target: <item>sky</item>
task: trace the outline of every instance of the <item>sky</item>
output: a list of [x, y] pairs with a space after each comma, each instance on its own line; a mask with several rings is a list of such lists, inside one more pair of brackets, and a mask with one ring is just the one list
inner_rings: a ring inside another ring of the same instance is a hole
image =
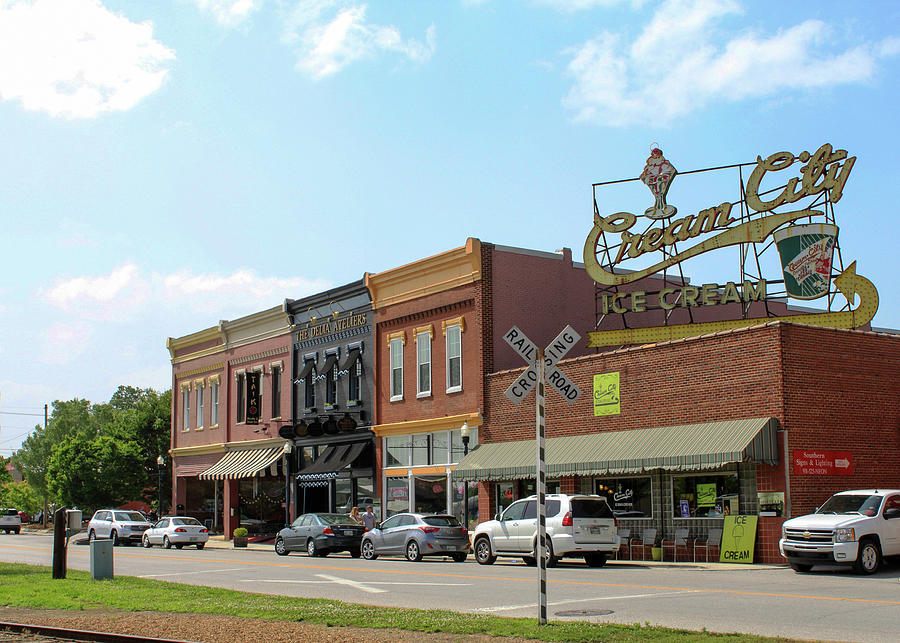
[[[897, 84], [900, 61], [900, 4], [893, 2], [726, 0], [411, 0], [404, 2], [345, 0], [0, 0], [0, 455], [8, 456], [41, 419], [43, 405], [76, 397], [104, 403], [120, 384], [166, 390], [172, 382], [167, 340], [305, 296], [462, 245], [467, 238], [551, 252], [569, 246], [578, 260], [593, 217], [592, 183], [639, 176], [653, 144], [681, 171], [748, 162], [782, 151], [814, 151], [827, 142], [857, 158], [840, 203], [835, 205], [842, 256], [877, 286], [881, 302], [873, 326], [900, 329], [897, 244]], [[739, 198], [737, 178], [709, 173], [674, 181], [668, 197], [682, 212]], [[684, 264], [693, 282], [723, 282], [740, 277], [734, 253]], [[600, 193], [602, 212], [643, 211], [648, 193]]]

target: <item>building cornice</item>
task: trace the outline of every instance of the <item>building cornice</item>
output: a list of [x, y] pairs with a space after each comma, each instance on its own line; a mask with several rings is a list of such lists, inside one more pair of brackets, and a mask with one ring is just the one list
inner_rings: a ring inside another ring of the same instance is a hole
[[451, 416], [439, 417], [377, 425], [371, 428], [377, 437], [413, 434], [456, 429], [461, 427], [463, 423], [467, 423], [470, 427], [480, 427], [483, 421], [482, 415], [477, 412], [461, 414]]
[[[176, 338], [170, 337], [166, 339], [166, 346], [170, 353], [170, 358], [173, 364], [177, 363], [203, 355], [213, 354], [224, 350], [224, 338], [221, 334], [218, 326], [209, 328]], [[209, 342], [221, 338], [223, 343], [214, 347], [193, 353], [189, 353], [176, 358], [175, 353], [179, 350], [198, 344]]]
[[365, 283], [371, 294], [373, 310], [476, 282], [481, 279], [481, 240], [469, 237], [464, 246], [396, 268], [374, 274], [366, 273]]
[[287, 442], [281, 437], [275, 438], [211, 444], [171, 448], [169, 454], [173, 457], [182, 457], [222, 453], [252, 449], [260, 449], [281, 446]]

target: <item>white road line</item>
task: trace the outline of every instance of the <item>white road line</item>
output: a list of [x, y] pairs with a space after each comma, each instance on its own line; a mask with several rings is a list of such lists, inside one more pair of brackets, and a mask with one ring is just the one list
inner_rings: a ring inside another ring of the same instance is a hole
[[[689, 593], [695, 593], [691, 591], [680, 591], [676, 592], [667, 592], [642, 594], [595, 597], [591, 598], [567, 600], [548, 603], [548, 606], [554, 606], [573, 603], [591, 602], [595, 601], [658, 597], [668, 595], [677, 595]], [[472, 611], [479, 612], [488, 612], [488, 613], [526, 609], [532, 609], [536, 607], [538, 603], [532, 603], [523, 605], [516, 605], [500, 606], [479, 608]]]
[[235, 571], [239, 571], [244, 568], [228, 568], [230, 569], [206, 570], [189, 572], [185, 572], [162, 574], [140, 575], [136, 577], [143, 578], [155, 578], [169, 576], [178, 576], [194, 574], [202, 574]]
[[[340, 582], [329, 576], [323, 575], [318, 575], [322, 578], [327, 580], [317, 580], [263, 579], [245, 579], [240, 582], [278, 583], [295, 584], [304, 584], [334, 582]], [[366, 581], [365, 585], [392, 585], [415, 586], [471, 586], [471, 583], [440, 583], [418, 582], [400, 582], [378, 581]]]
[[324, 574], [317, 574], [318, 578], [323, 578], [339, 584], [346, 585], [363, 591], [369, 593], [384, 593], [389, 590], [371, 587], [359, 582]]

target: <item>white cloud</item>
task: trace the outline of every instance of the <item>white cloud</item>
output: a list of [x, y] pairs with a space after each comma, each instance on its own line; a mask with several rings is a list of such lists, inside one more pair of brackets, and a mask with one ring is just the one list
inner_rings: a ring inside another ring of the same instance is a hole
[[566, 71], [573, 80], [573, 85], [563, 101], [577, 119], [617, 126], [637, 123], [666, 124], [715, 102], [734, 101], [866, 81], [873, 77], [879, 58], [899, 53], [900, 42], [893, 38], [836, 51], [829, 44], [830, 28], [822, 21], [808, 20], [770, 36], [747, 32], [735, 35], [729, 40], [718, 37], [717, 23], [727, 16], [742, 13], [741, 6], [733, 0], [669, 0], [662, 4], [637, 38], [630, 42], [620, 35], [605, 31], [579, 46], [566, 51], [572, 56]]
[[193, 0], [196, 5], [203, 11], [210, 13], [214, 16], [218, 23], [224, 26], [233, 26], [243, 21], [253, 12], [259, 8], [261, 2], [257, 0]]
[[435, 28], [432, 24], [426, 31], [424, 42], [403, 38], [398, 28], [366, 22], [367, 5], [344, 0], [301, 0], [295, 7], [286, 26], [284, 41], [295, 47], [298, 60], [295, 68], [312, 78], [320, 79], [337, 73], [350, 64], [386, 53], [395, 53], [414, 63], [420, 64], [428, 61], [435, 50]]
[[78, 360], [82, 355], [88, 351], [95, 339], [95, 328], [86, 322], [72, 321], [70, 322], [57, 322], [41, 333], [43, 344], [40, 358], [43, 363], [57, 365], [63, 365], [72, 363]]
[[98, 0], [0, 0], [0, 62], [0, 98], [20, 101], [26, 109], [46, 112], [53, 116], [89, 118], [104, 112], [128, 110], [160, 87], [168, 73], [167, 64], [176, 57], [174, 52], [153, 38], [153, 25], [149, 22], [135, 23], [106, 9]]
[[41, 299], [67, 313], [77, 315], [82, 318], [100, 320], [126, 316], [147, 298], [147, 286], [145, 281], [140, 277], [138, 267], [132, 264], [125, 264], [116, 268], [106, 275], [96, 276], [83, 276], [58, 280], [56, 284], [49, 288], [40, 290], [38, 294]]

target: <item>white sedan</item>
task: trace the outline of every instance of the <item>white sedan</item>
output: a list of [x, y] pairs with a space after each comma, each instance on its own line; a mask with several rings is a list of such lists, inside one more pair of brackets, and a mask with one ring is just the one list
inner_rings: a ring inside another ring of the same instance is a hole
[[174, 516], [162, 518], [143, 533], [142, 544], [146, 549], [154, 545], [161, 545], [168, 549], [174, 545], [177, 549], [181, 549], [184, 545], [195, 545], [199, 550], [203, 548], [209, 537], [207, 528], [196, 519], [191, 517]]

